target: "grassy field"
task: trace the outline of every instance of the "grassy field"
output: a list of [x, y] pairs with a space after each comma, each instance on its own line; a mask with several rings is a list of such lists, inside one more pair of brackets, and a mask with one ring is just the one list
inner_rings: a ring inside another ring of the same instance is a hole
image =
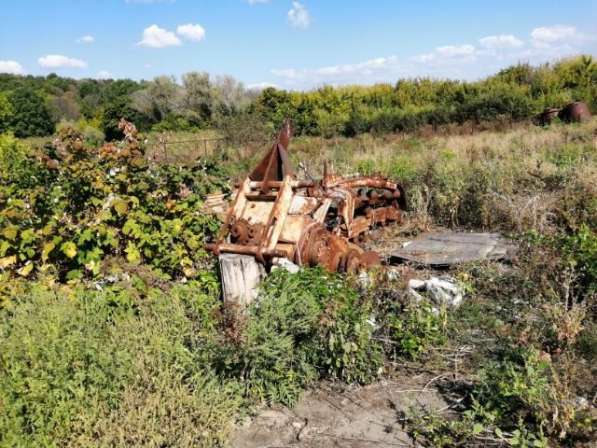
[[[400, 135], [326, 139], [307, 137], [293, 139], [290, 149], [293, 164], [319, 177], [324, 159], [332, 161], [338, 174], [383, 172], [404, 184], [410, 209], [405, 225], [394, 232], [410, 236], [436, 226], [504, 232], [516, 240], [521, 249], [510, 265], [491, 262], [465, 264], [448, 271], [467, 292], [461, 308], [434, 312], [429, 304], [413, 302], [405, 289], [409, 278], [427, 274], [407, 266], [397, 278], [374, 272], [366, 289], [352, 279], [307, 268], [294, 275], [279, 271], [264, 282], [258, 303], [244, 317], [220, 305], [217, 271], [208, 255], [192, 258], [204, 244], [191, 237], [215, 231], [213, 223], [196, 220], [198, 202], [179, 193], [181, 182], [193, 182], [191, 189], [198, 198], [240, 176], [265, 152], [266, 147], [229, 147], [214, 153], [196, 176], [167, 165], [158, 174], [168, 181], [151, 188], [145, 186], [157, 175], [140, 169], [102, 193], [141, 198], [139, 206], [130, 198], [106, 224], [105, 234], [121, 237], [119, 249], [103, 252], [102, 268], [94, 271], [85, 267], [95, 259], [74, 257], [64, 266], [72, 248], [62, 244], [63, 255], [31, 255], [36, 267], [23, 275], [25, 265], [1, 267], [0, 293], [0, 446], [137, 446], [158, 447], [225, 446], [235, 423], [264, 404], [294, 405], [304, 390], [325, 379], [341, 385], [360, 384], [422, 372], [439, 379], [451, 412], [433, 414], [414, 408], [401, 421], [410, 437], [425, 446], [595, 446], [597, 346], [595, 312], [597, 288], [597, 119], [581, 125], [527, 126], [463, 135]], [[85, 203], [76, 216], [68, 200], [59, 215], [76, 217], [78, 236], [89, 228], [98, 231], [95, 215], [88, 216], [90, 207], [102, 212], [103, 198], [96, 207]], [[131, 216], [146, 226], [147, 215], [158, 221], [154, 228], [142, 227], [148, 236], [135, 236]], [[60, 182], [70, 179], [75, 192], [80, 184], [79, 171], [67, 172]], [[19, 230], [19, 250], [26, 254], [29, 247]], [[156, 191], [165, 192], [145, 205], [141, 195], [154, 196]], [[81, 255], [87, 240], [74, 240]], [[88, 269], [78, 278], [68, 273]], [[90, 162], [85, 160], [84, 173], [88, 177]], [[164, 241], [158, 248], [149, 240]], [[214, 162], [218, 171], [205, 168]], [[176, 270], [167, 263], [181, 263]]]

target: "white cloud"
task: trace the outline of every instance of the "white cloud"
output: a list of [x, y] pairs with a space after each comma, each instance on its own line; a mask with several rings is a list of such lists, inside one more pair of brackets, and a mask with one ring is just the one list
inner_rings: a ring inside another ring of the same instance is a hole
[[288, 18], [292, 26], [305, 29], [309, 26], [311, 22], [311, 18], [309, 13], [304, 5], [297, 1], [292, 1], [292, 8], [288, 12]]
[[533, 41], [533, 45], [540, 48], [548, 47], [554, 44], [559, 44], [568, 41], [577, 39], [581, 37], [574, 26], [562, 25], [553, 25], [555, 26], [539, 27], [532, 30], [531, 35]]
[[437, 66], [459, 64], [465, 62], [470, 62], [475, 60], [477, 55], [477, 50], [473, 45], [467, 44], [461, 45], [448, 45], [436, 47], [434, 51], [417, 55], [411, 58], [412, 61], [420, 64], [433, 65]]
[[514, 48], [518, 48], [524, 45], [524, 43], [513, 35], [494, 35], [485, 37], [480, 39], [479, 42], [482, 47], [489, 49], [499, 49]]
[[0, 73], [5, 73], [17, 75], [21, 75], [25, 74], [25, 71], [21, 64], [15, 61], [11, 60], [0, 60]]
[[154, 24], [144, 29], [142, 39], [137, 45], [153, 48], [162, 48], [170, 46], [177, 46], [181, 45], [180, 39], [172, 32], [159, 27], [155, 24]]
[[435, 53], [424, 53], [413, 57], [412, 60], [416, 62], [423, 63], [428, 63], [433, 61], [437, 58]]
[[278, 89], [279, 89], [279, 86], [273, 83], [267, 82], [258, 82], [260, 83], [255, 83], [247, 85], [247, 89], [252, 90], [261, 90], [272, 87]]
[[177, 34], [189, 40], [198, 42], [202, 40], [205, 36], [205, 29], [201, 25], [197, 24], [184, 24], [186, 25], [181, 25], [177, 27]]
[[[559, 25], [554, 27], [535, 28], [531, 34], [532, 40], [526, 42], [511, 34], [502, 34], [486, 36], [479, 39], [477, 45], [466, 43], [440, 46], [412, 57], [399, 59], [395, 56], [383, 57], [356, 63], [334, 65], [311, 68], [291, 67], [276, 68], [270, 71], [283, 88], [298, 89], [308, 89], [324, 84], [336, 85], [357, 83], [362, 84], [369, 84], [377, 82], [395, 82], [398, 78], [411, 77], [426, 77], [474, 80], [492, 74], [509, 65], [523, 61], [536, 65], [564, 57], [580, 53], [595, 54], [597, 36], [583, 33], [572, 27]], [[547, 44], [541, 47], [535, 45], [539, 41]]]
[[247, 1], [250, 5], [261, 4], [269, 3], [270, 0], [247, 0]]
[[96, 74], [95, 78], [100, 80], [111, 79], [113, 78], [113, 76], [110, 72], [105, 70], [101, 70]]
[[462, 45], [449, 45], [437, 47], [435, 50], [438, 55], [443, 57], [450, 58], [454, 58], [472, 56], [475, 52], [475, 46], [468, 44]]
[[82, 36], [77, 39], [76, 40], [77, 43], [88, 44], [95, 42], [95, 38], [91, 35], [84, 35], [86, 36]]
[[374, 82], [385, 80], [397, 75], [402, 69], [396, 56], [390, 56], [377, 58], [358, 63], [327, 66], [311, 69], [297, 69], [293, 68], [275, 69], [271, 71], [273, 75], [283, 79], [290, 84], [308, 83], [308, 84], [333, 82], [340, 83], [351, 83]]
[[68, 57], [63, 55], [46, 55], [38, 59], [38, 63], [41, 67], [46, 68], [85, 68], [88, 64], [84, 61], [79, 59], [73, 58]]

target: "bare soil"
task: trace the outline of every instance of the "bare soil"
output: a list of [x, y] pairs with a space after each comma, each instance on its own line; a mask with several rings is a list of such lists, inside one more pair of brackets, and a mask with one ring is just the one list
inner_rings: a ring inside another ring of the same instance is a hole
[[253, 417], [238, 425], [233, 435], [231, 446], [237, 448], [275, 448], [296, 447], [323, 448], [340, 447], [355, 448], [384, 447], [412, 447], [417, 446], [403, 430], [401, 422], [404, 413], [413, 408], [447, 412], [448, 405], [425, 374], [390, 380], [386, 379], [370, 385], [361, 387], [356, 386], [340, 389], [335, 384], [324, 383], [305, 393], [295, 407], [291, 409], [280, 406], [263, 408]]

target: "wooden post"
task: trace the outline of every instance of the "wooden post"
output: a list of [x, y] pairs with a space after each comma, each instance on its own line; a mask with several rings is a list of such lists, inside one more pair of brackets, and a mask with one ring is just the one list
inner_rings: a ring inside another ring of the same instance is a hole
[[222, 284], [223, 299], [226, 304], [234, 304], [243, 307], [248, 306], [257, 296], [258, 286], [262, 279], [265, 278], [266, 272], [264, 266], [258, 263], [253, 255], [241, 255], [230, 253], [224, 253], [219, 256], [219, 261]]

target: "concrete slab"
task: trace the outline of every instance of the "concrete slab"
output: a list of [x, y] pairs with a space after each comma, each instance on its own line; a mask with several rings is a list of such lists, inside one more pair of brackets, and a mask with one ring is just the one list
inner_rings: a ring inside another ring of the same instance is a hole
[[404, 247], [391, 252], [390, 259], [391, 263], [407, 261], [429, 266], [445, 266], [482, 260], [509, 260], [516, 251], [516, 246], [508, 240], [496, 233], [441, 232], [427, 234], [418, 239], [405, 243]]

